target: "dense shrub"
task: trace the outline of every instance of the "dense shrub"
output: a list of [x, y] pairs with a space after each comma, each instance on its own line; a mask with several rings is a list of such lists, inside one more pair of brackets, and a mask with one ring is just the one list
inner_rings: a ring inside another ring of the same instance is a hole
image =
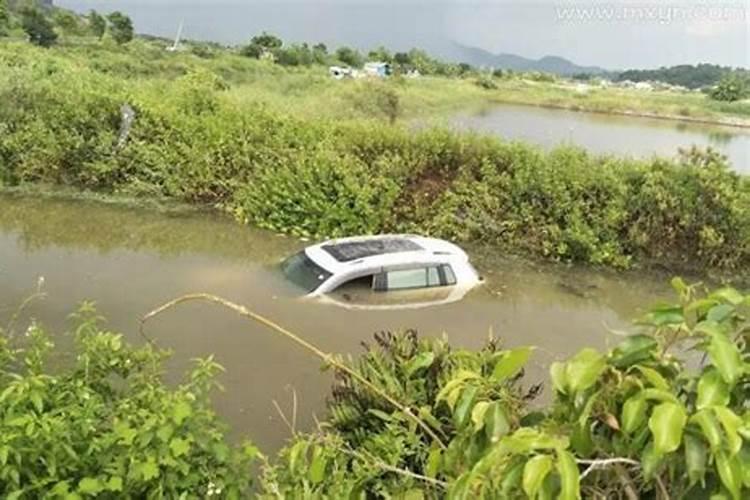
[[[224, 79], [197, 62], [182, 69], [169, 59], [157, 66], [164, 54], [134, 40], [130, 49], [144, 56], [132, 71], [173, 77], [123, 80], [119, 63], [88, 69], [38, 49], [0, 51], [0, 169], [0, 183], [11, 185], [30, 183], [58, 184], [137, 196], [165, 197], [217, 206], [236, 214], [239, 219], [280, 231], [321, 237], [362, 232], [415, 231], [464, 240], [482, 240], [541, 257], [627, 267], [634, 260], [678, 266], [747, 269], [750, 264], [750, 180], [729, 170], [726, 160], [713, 152], [687, 151], [680, 160], [627, 160], [588, 154], [579, 148], [563, 147], [548, 153], [527, 145], [443, 130], [411, 130], [375, 122], [354, 123], [307, 120], [271, 112], [256, 103], [238, 106], [225, 95], [233, 76], [229, 67]], [[400, 111], [398, 97], [387, 82], [354, 82], [342, 93], [370, 116], [394, 119]], [[123, 141], [121, 109], [125, 103], [135, 110], [135, 119]], [[123, 63], [135, 60], [123, 54]]]
[[239, 498], [247, 493], [251, 481], [250, 466], [258, 451], [251, 444], [231, 447], [224, 437], [225, 429], [210, 408], [209, 395], [220, 367], [209, 359], [198, 362], [186, 381], [176, 389], [169, 388], [162, 383], [162, 363], [167, 354], [148, 347], [136, 348], [128, 345], [120, 335], [102, 329], [90, 306], [84, 306], [78, 314], [74, 337], [76, 348], [73, 360], [68, 354], [61, 359], [50, 338], [38, 324], [32, 323], [21, 337], [0, 330], [0, 497], [12, 499], [89, 497], [106, 498], [205, 498], [220, 494], [222, 498]]
[[[746, 338], [750, 297], [728, 288], [703, 295], [677, 278], [673, 283], [680, 296], [680, 303], [655, 307], [639, 320], [642, 331], [625, 339], [606, 354], [587, 348], [566, 361], [553, 363], [550, 368], [551, 404], [530, 406], [540, 387], [521, 388], [523, 369], [533, 351], [529, 348], [504, 349], [493, 339], [479, 352], [453, 349], [442, 340], [418, 340], [413, 331], [403, 335], [380, 334], [353, 366], [367, 381], [410, 408], [410, 414], [393, 407], [345, 373], [338, 373], [329, 405], [329, 416], [315, 433], [297, 435], [280, 454], [275, 466], [265, 468], [261, 483], [266, 498], [488, 498], [724, 498], [738, 500], [750, 494], [750, 417], [746, 405], [750, 376]], [[413, 422], [415, 415], [432, 429], [433, 437]], [[690, 360], [686, 346], [695, 349], [703, 361]]]

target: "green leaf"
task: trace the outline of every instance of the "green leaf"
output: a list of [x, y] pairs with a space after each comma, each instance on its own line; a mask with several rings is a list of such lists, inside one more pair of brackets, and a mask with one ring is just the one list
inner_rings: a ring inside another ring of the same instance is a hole
[[511, 425], [509, 418], [502, 402], [496, 401], [491, 403], [485, 414], [485, 432], [491, 443], [495, 443], [499, 441], [499, 439], [510, 431]]
[[711, 336], [711, 340], [707, 350], [710, 358], [713, 364], [730, 387], [733, 387], [739, 378], [744, 373], [744, 368], [739, 350], [735, 344], [725, 335], [721, 333], [716, 333]]
[[677, 276], [678, 277], [673, 277], [670, 283], [672, 287], [681, 297], [686, 295], [689, 290], [688, 286], [681, 277]]
[[450, 500], [466, 500], [470, 498], [470, 494], [469, 489], [475, 477], [473, 473], [470, 471], [463, 474], [453, 481], [448, 492], [447, 499]]
[[407, 491], [401, 496], [397, 497], [400, 500], [424, 500], [424, 492], [420, 489], [412, 489]]
[[560, 478], [560, 490], [559, 500], [576, 500], [580, 498], [580, 472], [574, 456], [570, 452], [559, 449], [557, 453], [558, 460], [556, 465]]
[[525, 493], [531, 498], [535, 497], [539, 491], [544, 480], [551, 470], [553, 465], [553, 460], [551, 456], [547, 455], [536, 455], [527, 461], [523, 471], [522, 486]]
[[481, 378], [479, 374], [466, 370], [461, 370], [449, 381], [443, 386], [436, 397], [436, 401], [440, 402], [448, 399], [449, 395], [466, 383], [467, 380], [472, 380]]
[[159, 476], [159, 468], [156, 463], [154, 458], [149, 458], [147, 462], [144, 462], [137, 465], [137, 469], [144, 481], [149, 481]]
[[653, 400], [665, 402], [671, 402], [679, 405], [679, 401], [675, 395], [670, 392], [658, 389], [652, 388], [642, 390], [639, 394], [642, 397], [647, 400]]
[[568, 387], [568, 382], [566, 376], [565, 364], [561, 362], [553, 362], [550, 367], [550, 375], [554, 386], [557, 391], [564, 394], [567, 393]]
[[703, 484], [706, 470], [707, 458], [707, 448], [704, 442], [698, 438], [686, 433], [684, 437], [686, 466], [691, 487], [699, 481]]
[[496, 382], [502, 382], [516, 375], [526, 364], [533, 350], [531, 347], [523, 347], [504, 352], [499, 360], [495, 365], [493, 372], [492, 377]]
[[292, 446], [289, 452], [289, 470], [291, 474], [295, 475], [299, 474], [299, 470], [301, 462], [307, 454], [308, 446], [308, 441], [300, 440]]
[[742, 446], [742, 439], [738, 432], [743, 423], [741, 418], [729, 409], [721, 406], [715, 406], [713, 410], [722, 426], [725, 432], [728, 447], [731, 455], [737, 454]]
[[690, 417], [690, 422], [696, 423], [701, 428], [702, 434], [706, 439], [714, 452], [719, 449], [722, 442], [722, 434], [717, 420], [713, 412], [709, 409], [705, 409], [699, 411]]
[[171, 440], [169, 446], [171, 451], [173, 455], [177, 458], [188, 453], [190, 448], [190, 443], [188, 440], [184, 439], [178, 437]]
[[322, 449], [316, 448], [313, 452], [313, 458], [308, 473], [308, 477], [312, 484], [316, 485], [320, 483], [324, 480], [328, 460], [324, 454]]
[[112, 476], [109, 480], [106, 485], [106, 490], [114, 492], [122, 492], [123, 488], [123, 481], [122, 477], [116, 476]]
[[177, 425], [181, 425], [184, 420], [192, 414], [192, 409], [188, 402], [181, 400], [173, 407], [172, 412], [172, 419]]
[[723, 300], [735, 306], [740, 304], [746, 299], [743, 295], [733, 288], [728, 287], [716, 291], [711, 294], [709, 298], [714, 298]]
[[37, 392], [33, 392], [30, 394], [30, 398], [35, 408], [38, 413], [42, 413], [44, 405], [43, 404], [42, 396]]
[[467, 386], [462, 392], [457, 403], [453, 414], [455, 423], [458, 428], [461, 428], [466, 422], [474, 403], [478, 390], [477, 386]]
[[723, 379], [719, 372], [714, 369], [710, 369], [703, 374], [698, 383], [697, 392], [697, 397], [696, 406], [698, 410], [708, 407], [716, 405], [720, 406], [725, 405], [729, 402], [729, 387]]
[[687, 421], [687, 416], [685, 410], [682, 405], [669, 402], [664, 402], [655, 407], [649, 420], [649, 427], [652, 433], [654, 440], [654, 452], [658, 455], [662, 455], [675, 451], [680, 445], [684, 428]]
[[606, 367], [606, 358], [594, 349], [588, 348], [582, 350], [566, 363], [566, 378], [572, 392], [581, 392], [591, 387], [596, 383]]
[[670, 388], [669, 384], [666, 380], [660, 373], [655, 370], [651, 368], [640, 365], [636, 367], [644, 376], [649, 383], [654, 387], [661, 390], [668, 391]]
[[505, 468], [501, 483], [500, 482], [501, 498], [507, 498], [511, 497], [511, 491], [518, 487], [521, 482], [525, 463], [522, 461], [518, 461], [511, 466]]
[[85, 477], [79, 482], [78, 489], [79, 492], [85, 494], [96, 495], [105, 489], [101, 482], [97, 478], [89, 477]]
[[662, 463], [664, 456], [656, 453], [654, 448], [653, 443], [649, 443], [644, 449], [641, 455], [641, 465], [645, 479], [648, 481], [652, 480]]
[[631, 434], [637, 430], [646, 420], [647, 400], [639, 395], [637, 395], [628, 399], [623, 406], [621, 420], [623, 433]]
[[118, 421], [114, 423], [113, 429], [116, 436], [121, 439], [123, 444], [128, 445], [132, 444], [133, 440], [137, 435], [137, 431], [131, 428], [127, 422], [122, 421]]
[[642, 322], [646, 324], [658, 327], [670, 325], [680, 324], [684, 322], [684, 319], [682, 307], [678, 306], [663, 306], [652, 309], [643, 319]]
[[722, 483], [732, 496], [733, 500], [740, 500], [741, 496], [741, 490], [743, 482], [743, 467], [738, 455], [731, 457], [724, 452], [719, 450], [715, 457], [715, 465]]
[[435, 354], [430, 351], [426, 352], [422, 352], [420, 353], [409, 361], [406, 366], [406, 372], [407, 378], [410, 378], [416, 373], [420, 370], [427, 368], [432, 365], [435, 359]]
[[434, 442], [430, 450], [427, 461], [427, 464], [425, 468], [425, 475], [428, 477], [435, 478], [439, 472], [442, 461], [442, 451], [440, 447]]
[[713, 307], [708, 311], [706, 318], [707, 321], [712, 321], [718, 323], [723, 321], [731, 316], [735, 309], [732, 305], [725, 304], [721, 304]]
[[471, 415], [472, 422], [474, 423], [474, 432], [478, 432], [484, 427], [485, 423], [485, 415], [490, 405], [490, 403], [486, 401], [481, 401], [476, 404], [473, 409]]
[[634, 335], [628, 337], [615, 348], [609, 356], [614, 366], [618, 368], [626, 368], [640, 362], [651, 358], [658, 345], [657, 341], [652, 336], [644, 335]]

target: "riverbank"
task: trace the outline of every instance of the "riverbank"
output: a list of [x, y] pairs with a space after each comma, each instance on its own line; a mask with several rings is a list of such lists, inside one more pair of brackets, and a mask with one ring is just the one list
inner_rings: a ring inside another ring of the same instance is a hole
[[[627, 268], [639, 262], [657, 262], [664, 266], [742, 270], [750, 269], [750, 185], [747, 177], [732, 173], [719, 155], [692, 151], [677, 160], [636, 160], [592, 155], [578, 148], [564, 147], [547, 152], [535, 147], [441, 129], [415, 131], [377, 119], [335, 119], [283, 109], [239, 91], [217, 73], [200, 66], [189, 68], [185, 77], [164, 78], [174, 61], [150, 77], [154, 60], [142, 62], [149, 70], [140, 77], [123, 78], [119, 63], [109, 61], [111, 72], [96, 66], [96, 57], [85, 68], [52, 52], [24, 47], [14, 58], [2, 52], [7, 70], [0, 74], [0, 125], [4, 129], [0, 149], [0, 186], [51, 185], [143, 200], [163, 199], [226, 211], [238, 220], [278, 232], [314, 238], [389, 231], [414, 231], [458, 240], [482, 242], [538, 258]], [[392, 95], [399, 82], [316, 82], [320, 85], [350, 85], [352, 110], [386, 119], [401, 108]], [[133, 123], [123, 121], [120, 110], [125, 102], [136, 112]], [[311, 94], [308, 86], [301, 86], [300, 98]], [[294, 92], [288, 88], [289, 102], [294, 103]]]
[[541, 83], [522, 79], [501, 81], [497, 85], [498, 89], [490, 91], [489, 99], [496, 103], [519, 104], [575, 111], [653, 118], [668, 120], [729, 126], [745, 128], [750, 127], [750, 101], [743, 101], [732, 103], [713, 101], [703, 94], [694, 92], [650, 91], [583, 85], [579, 86], [569, 83]]

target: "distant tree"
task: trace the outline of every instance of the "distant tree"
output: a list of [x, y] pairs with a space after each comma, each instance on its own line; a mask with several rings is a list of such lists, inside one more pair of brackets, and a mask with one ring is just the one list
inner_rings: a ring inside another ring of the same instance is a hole
[[469, 64], [464, 62], [462, 62], [458, 64], [459, 75], [463, 75], [472, 71], [473, 67]]
[[9, 8], [7, 4], [7, 0], [0, 0], [0, 36], [6, 36], [10, 25], [10, 15]]
[[106, 31], [107, 25], [106, 19], [95, 10], [92, 9], [89, 13], [87, 17], [89, 30], [91, 34], [100, 39], [103, 37]]
[[31, 43], [44, 47], [50, 47], [56, 43], [58, 36], [54, 29], [52, 24], [39, 9], [27, 7], [21, 10], [21, 26], [28, 36]]
[[118, 11], [116, 11], [106, 16], [110, 24], [110, 32], [114, 40], [119, 44], [124, 44], [130, 42], [134, 36], [134, 30], [132, 20], [126, 15]]
[[337, 59], [341, 62], [349, 66], [356, 67], [360, 67], [363, 63], [363, 58], [361, 54], [355, 49], [346, 46], [342, 46], [337, 49], [335, 54]]
[[[254, 36], [248, 45], [244, 46], [240, 51], [241, 54], [245, 56], [259, 59], [267, 53], [272, 53], [277, 57], [279, 56], [279, 52], [283, 45], [283, 41], [278, 37], [265, 31], [258, 35]], [[291, 58], [295, 56], [290, 56]]]
[[368, 55], [369, 60], [373, 61], [391, 63], [393, 62], [393, 55], [383, 46], [382, 46], [370, 51]]
[[740, 100], [748, 96], [748, 83], [738, 76], [733, 74], [729, 74], [722, 79], [709, 93], [709, 96], [713, 99], [719, 101], [732, 102]]
[[82, 34], [82, 26], [79, 17], [71, 11], [61, 9], [56, 11], [55, 12], [53, 18], [55, 25], [66, 35], [78, 35]]
[[313, 46], [312, 51], [313, 62], [317, 64], [326, 64], [328, 59], [328, 50], [327, 46], [323, 43], [319, 43]]
[[268, 50], [280, 49], [283, 45], [283, 41], [278, 37], [272, 34], [268, 33], [264, 31], [259, 35], [254, 36], [251, 40], [251, 44], [255, 44]]
[[287, 48], [280, 48], [273, 52], [276, 57], [276, 63], [287, 66], [310, 66], [313, 62], [313, 55], [307, 43], [300, 44], [302, 45], [294, 44]]
[[627, 80], [636, 82], [645, 81], [658, 81], [693, 89], [706, 88], [715, 85], [728, 74], [736, 74], [744, 77], [750, 74], [747, 69], [724, 67], [717, 65], [704, 63], [696, 65], [681, 65], [669, 67], [663, 67], [653, 70], [629, 70], [619, 73], [615, 78], [618, 82]]
[[393, 57], [393, 61], [400, 66], [406, 67], [411, 65], [411, 59], [408, 53], [402, 52], [396, 52]]

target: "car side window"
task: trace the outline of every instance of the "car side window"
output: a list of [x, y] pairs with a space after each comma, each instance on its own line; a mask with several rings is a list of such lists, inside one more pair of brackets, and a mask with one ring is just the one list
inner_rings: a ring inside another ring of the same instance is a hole
[[440, 269], [444, 277], [444, 284], [449, 285], [455, 285], [457, 281], [455, 274], [451, 266], [447, 264], [443, 264]]
[[373, 283], [373, 287], [376, 291], [413, 289], [419, 288], [435, 287], [456, 284], [455, 276], [449, 266], [430, 266], [431, 267], [423, 267], [388, 271], [376, 275]]
[[387, 271], [387, 290], [395, 290], [415, 288], [422, 288], [427, 286], [427, 268], [416, 268], [414, 269], [410, 269], [391, 271]]

